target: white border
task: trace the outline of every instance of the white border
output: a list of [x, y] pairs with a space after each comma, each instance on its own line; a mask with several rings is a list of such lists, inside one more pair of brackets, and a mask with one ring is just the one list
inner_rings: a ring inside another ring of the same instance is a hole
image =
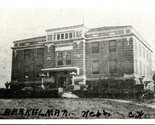
[[46, 121], [46, 119], [40, 120], [35, 119], [33, 120], [22, 120], [18, 119], [20, 120], [0, 120], [0, 123], [3, 124], [11, 124], [9, 123], [14, 124], [153, 124], [155, 120], [151, 119], [143, 120], [145, 119], [94, 119], [88, 120], [90, 119], [86, 120], [82, 119], [67, 120], [55, 119], [51, 120], [47, 119]]
[[[145, 8], [148, 4], [149, 6], [149, 8], [154, 8], [155, 4], [154, 5], [155, 1], [153, 0], [0, 0], [0, 7], [16, 7], [20, 8], [27, 7], [42, 7], [63, 8], [69, 8], [67, 7], [74, 8], [88, 8], [92, 7], [94, 8], [98, 7], [111, 8], [115, 7], [115, 8], [119, 7], [124, 8], [137, 8], [138, 5], [138, 8]], [[124, 5], [126, 6], [121, 6]]]
[[[84, 7], [91, 8], [100, 7], [109, 8], [118, 7], [132, 9], [132, 8], [136, 8], [139, 3], [139, 8], [144, 8], [145, 10], [145, 5], [146, 7], [149, 2], [149, 8], [155, 8], [155, 1], [151, 0], [147, 1], [148, 0], [134, 0], [136, 1], [130, 0], [131, 1], [127, 0], [122, 1], [118, 0], [106, 0], [108, 1], [102, 0], [0, 0], [0, 9], [5, 8], [29, 8], [38, 8], [42, 7], [63, 8], [86, 8]], [[150, 124], [155, 123], [155, 120], [151, 119], [147, 120], [142, 119], [138, 120], [134, 119], [95, 119], [88, 120], [78, 119], [71, 120], [73, 119], [68, 120], [56, 119], [45, 120], [45, 119], [40, 120], [36, 119], [32, 120], [33, 119], [23, 120], [20, 119], [16, 120], [11, 120], [5, 119], [7, 120], [0, 120], [0, 123], [3, 124], [46, 124]], [[126, 6], [121, 6], [121, 4], [126, 4]]]

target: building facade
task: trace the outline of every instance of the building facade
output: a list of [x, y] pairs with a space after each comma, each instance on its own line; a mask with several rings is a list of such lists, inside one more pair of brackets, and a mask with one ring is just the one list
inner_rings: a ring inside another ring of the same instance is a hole
[[85, 84], [87, 80], [112, 79], [118, 80], [121, 79], [134, 79], [135, 83], [139, 84], [139, 78], [143, 77], [146, 81], [150, 81], [152, 78], [152, 51], [150, 45], [136, 32], [132, 26], [117, 26], [105, 27], [93, 28], [89, 29], [82, 25], [75, 25], [77, 26], [72, 26], [52, 29], [48, 29], [45, 36], [22, 40], [14, 41], [14, 47], [12, 47], [13, 52], [12, 59], [12, 81], [22, 81], [20, 82], [29, 81], [34, 81], [34, 82], [43, 80], [43, 77], [47, 77], [44, 81], [50, 81], [57, 84], [58, 86], [65, 83], [70, 84]]

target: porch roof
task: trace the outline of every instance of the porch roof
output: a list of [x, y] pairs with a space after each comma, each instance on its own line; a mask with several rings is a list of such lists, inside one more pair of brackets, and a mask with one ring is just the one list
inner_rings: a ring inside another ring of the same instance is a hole
[[58, 68], [49, 68], [41, 69], [41, 71], [58, 71], [56, 72], [61, 71], [77, 71], [77, 74], [79, 74], [79, 69], [81, 68], [75, 67], [60, 67]]

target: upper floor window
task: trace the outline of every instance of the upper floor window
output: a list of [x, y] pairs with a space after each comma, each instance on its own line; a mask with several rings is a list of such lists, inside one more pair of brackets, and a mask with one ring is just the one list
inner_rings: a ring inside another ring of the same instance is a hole
[[73, 36], [73, 34], [71, 33], [69, 33], [69, 38], [72, 38]]
[[142, 64], [139, 60], [139, 75], [142, 76]]
[[143, 56], [145, 59], [145, 47], [143, 47]]
[[135, 41], [135, 53], [137, 56], [137, 41]]
[[61, 39], [64, 39], [64, 34], [61, 34]]
[[48, 40], [52, 40], [52, 35], [48, 35]]
[[13, 47], [18, 47], [18, 43], [17, 43], [13, 45], [15, 46]]
[[26, 60], [30, 59], [30, 50], [24, 50], [24, 60]]
[[99, 53], [99, 42], [96, 42], [92, 43], [92, 54], [93, 54]]
[[19, 43], [19, 46], [25, 46], [25, 43]]
[[145, 76], [145, 64], [143, 64], [143, 76]]
[[60, 38], [60, 34], [57, 34], [57, 40], [61, 39]]
[[[55, 33], [53, 36], [55, 38], [53, 38], [54, 40], [63, 40], [64, 39], [74, 38], [75, 37], [75, 33], [72, 31], [73, 32]], [[52, 37], [52, 34], [51, 37]], [[50, 36], [49, 37], [50, 37]], [[52, 39], [52, 38], [51, 38]]]
[[129, 45], [132, 45], [133, 43], [133, 38], [130, 38], [129, 41]]
[[109, 43], [109, 52], [116, 52], [116, 40], [110, 40]]
[[44, 67], [41, 65], [37, 65], [36, 68], [36, 75], [38, 78], [41, 74], [41, 69]]
[[141, 49], [141, 44], [139, 42], [139, 56], [141, 57], [142, 50]]
[[99, 74], [99, 61], [97, 60], [93, 61], [92, 62], [92, 74]]
[[146, 52], [146, 56], [147, 62], [149, 58], [148, 59], [149, 54], [148, 56], [148, 49]]
[[135, 73], [138, 74], [138, 68], [137, 59], [135, 59]]
[[37, 59], [42, 59], [43, 57], [43, 48], [38, 48], [37, 51]]
[[150, 52], [148, 55], [148, 60], [150, 64], [152, 61], [152, 56]]
[[24, 78], [28, 78], [29, 76], [29, 66], [24, 66], [24, 74], [23, 72]]
[[66, 65], [71, 65], [71, 52], [67, 52], [66, 55]]
[[68, 39], [68, 33], [65, 33], [65, 39]]
[[112, 73], [117, 73], [117, 60], [115, 59], [113, 60], [109, 60], [109, 72]]
[[63, 65], [63, 53], [61, 52], [59, 52], [57, 56], [57, 65], [60, 65], [58, 66]]
[[56, 40], [56, 34], [54, 34], [54, 40]]

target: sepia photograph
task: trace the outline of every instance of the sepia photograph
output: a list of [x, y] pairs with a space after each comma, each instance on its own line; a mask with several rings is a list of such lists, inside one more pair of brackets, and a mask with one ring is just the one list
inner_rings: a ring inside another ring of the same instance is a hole
[[1, 31], [0, 36], [0, 120], [5, 119], [66, 119], [151, 119], [155, 119], [155, 53], [155, 2], [143, 0], [108, 1], [94, 0], [77, 0], [73, 1], [69, 0], [55, 0], [39, 1], [33, 0], [21, 1], [17, 0], [13, 1], [7, 0], [0, 5], [0, 27]]

